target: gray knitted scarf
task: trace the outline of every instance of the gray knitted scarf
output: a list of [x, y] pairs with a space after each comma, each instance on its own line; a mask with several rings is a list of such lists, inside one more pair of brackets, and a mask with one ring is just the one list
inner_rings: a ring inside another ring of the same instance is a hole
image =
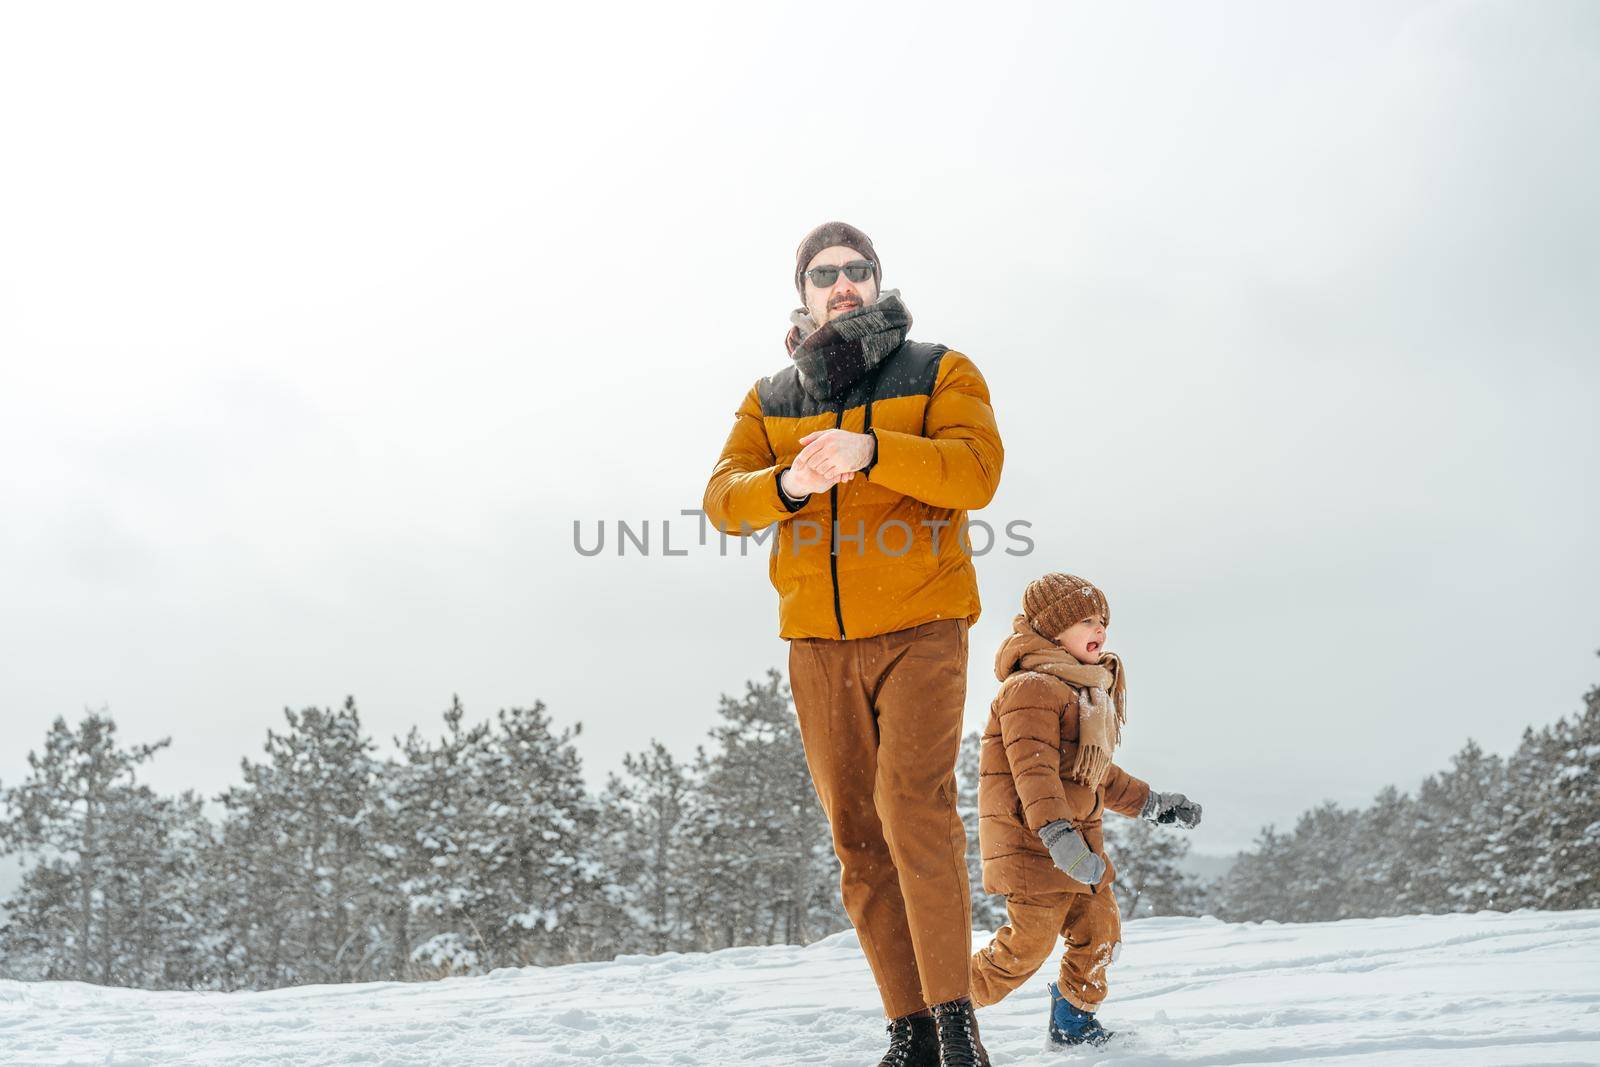
[[840, 396], [904, 342], [911, 323], [911, 316], [902, 301], [898, 290], [892, 289], [884, 292], [877, 301], [834, 318], [818, 328], [803, 307], [790, 315], [793, 326], [786, 338], [786, 345], [797, 366], [801, 386], [806, 393], [815, 399], [826, 401]]

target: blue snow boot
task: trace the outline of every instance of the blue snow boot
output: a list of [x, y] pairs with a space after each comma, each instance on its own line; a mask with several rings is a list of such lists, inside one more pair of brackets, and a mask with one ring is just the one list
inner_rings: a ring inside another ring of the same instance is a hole
[[1105, 1044], [1115, 1034], [1103, 1027], [1092, 1013], [1081, 1010], [1062, 997], [1056, 984], [1051, 982], [1048, 987], [1052, 999], [1049, 1037], [1052, 1044], [1073, 1046], [1086, 1044], [1097, 1046]]

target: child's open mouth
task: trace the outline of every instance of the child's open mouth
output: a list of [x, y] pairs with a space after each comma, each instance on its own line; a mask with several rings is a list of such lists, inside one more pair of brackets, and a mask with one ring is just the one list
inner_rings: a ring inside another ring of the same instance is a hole
[[1101, 647], [1101, 643], [1097, 641], [1090, 641], [1086, 647], [1087, 651], [1091, 653], [1095, 653], [1099, 651]]

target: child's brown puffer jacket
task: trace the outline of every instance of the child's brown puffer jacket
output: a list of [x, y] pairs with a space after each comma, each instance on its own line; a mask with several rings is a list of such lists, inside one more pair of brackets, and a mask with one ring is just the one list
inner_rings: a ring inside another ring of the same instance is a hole
[[[1077, 689], [1061, 679], [1034, 671], [1023, 671], [1023, 676], [1003, 686], [992, 705], [980, 749], [979, 830], [984, 889], [991, 894], [1032, 894], [1060, 891], [1108, 891], [1116, 873], [1104, 851], [1102, 815], [1106, 809], [1137, 818], [1148, 796], [1149, 785], [1112, 765], [1098, 790], [1066, 778], [1077, 756], [1079, 702]], [[1106, 859], [1106, 874], [1095, 888], [1078, 882], [1056, 868], [1037, 831], [1047, 823], [1066, 818], [1083, 833], [1091, 849]], [[997, 659], [995, 672], [1003, 683], [1016, 672], [1026, 644], [1008, 640]]]

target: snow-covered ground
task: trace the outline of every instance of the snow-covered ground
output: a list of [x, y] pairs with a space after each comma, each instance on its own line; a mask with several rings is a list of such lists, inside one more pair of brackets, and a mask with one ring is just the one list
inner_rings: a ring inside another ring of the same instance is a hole
[[[441, 1067], [627, 1064], [762, 1065], [819, 1064], [867, 1067], [884, 1046], [876, 997], [854, 935], [847, 932], [805, 948], [766, 947], [498, 972], [431, 983], [316, 986], [243, 994], [151, 993], [68, 983], [0, 982], [0, 1064], [91, 1067], [425, 1065]], [[1044, 1020], [1050, 965], [1007, 1001], [980, 1012], [982, 1030], [996, 1067], [1060, 1063], [1115, 1065], [1342, 1064], [1446, 1065], [1600, 1064], [1600, 911], [1544, 913], [1526, 911], [1296, 925], [1226, 924], [1210, 919], [1148, 919], [1129, 923], [1104, 1021], [1125, 1034], [1106, 1049], [1065, 1054], [1044, 1049]]]

